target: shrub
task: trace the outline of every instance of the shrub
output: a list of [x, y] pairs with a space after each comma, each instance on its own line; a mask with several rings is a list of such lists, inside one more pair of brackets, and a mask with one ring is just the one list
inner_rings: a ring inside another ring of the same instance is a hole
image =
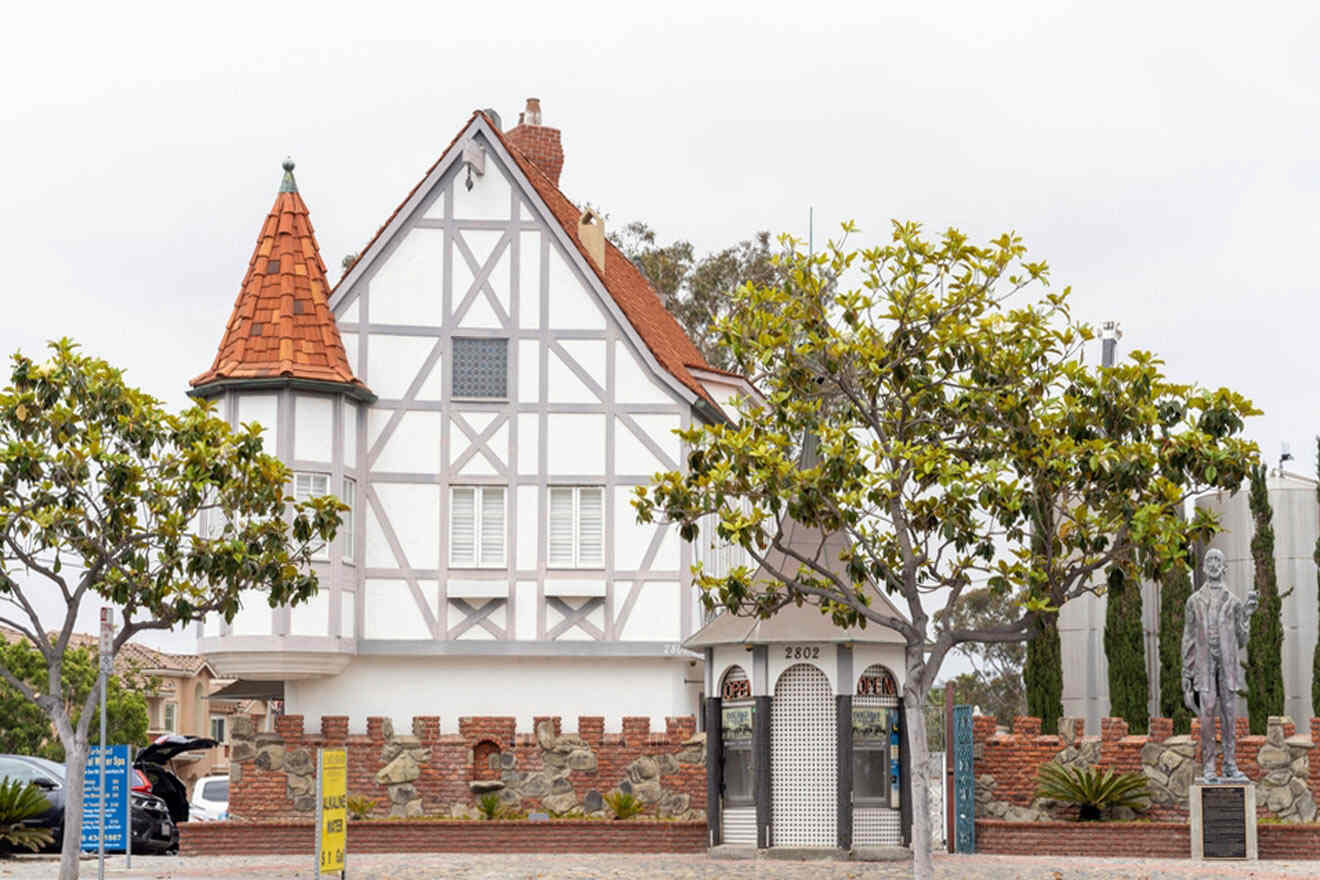
[[502, 817], [503, 811], [500, 802], [499, 794], [493, 793], [488, 793], [481, 796], [477, 802], [477, 806], [482, 815], [483, 820], [492, 821]]
[[1112, 770], [1099, 768], [1070, 768], [1050, 761], [1039, 769], [1036, 796], [1078, 805], [1080, 809], [1079, 820], [1092, 821], [1101, 819], [1103, 810], [1121, 807], [1143, 810], [1149, 806], [1146, 776], [1140, 773], [1116, 773]]
[[349, 795], [346, 802], [349, 815], [352, 820], [360, 820], [368, 818], [374, 809], [378, 802], [376, 799], [358, 795]]
[[617, 819], [623, 820], [631, 818], [643, 812], [643, 805], [632, 793], [616, 792], [604, 795], [603, 799]]
[[21, 847], [34, 851], [45, 845], [55, 843], [51, 829], [25, 827], [22, 822], [38, 816], [50, 809], [50, 805], [42, 790], [32, 783], [25, 783], [17, 779], [5, 778], [0, 781], [0, 841], [6, 849]]

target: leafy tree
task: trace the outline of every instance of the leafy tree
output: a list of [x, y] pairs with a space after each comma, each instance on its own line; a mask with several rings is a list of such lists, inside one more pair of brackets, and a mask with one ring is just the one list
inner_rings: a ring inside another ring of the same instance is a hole
[[723, 369], [732, 369], [729, 351], [721, 345], [717, 322], [728, 313], [733, 290], [747, 282], [765, 285], [776, 283], [778, 271], [768, 232], [759, 232], [751, 238], [700, 258], [689, 241], [678, 240], [666, 245], [658, 244], [656, 233], [645, 223], [636, 220], [609, 237], [653, 285], [665, 306], [678, 320], [712, 366]]
[[[0, 680], [0, 717], [6, 720], [0, 728], [0, 753], [35, 755], [62, 762], [66, 759], [64, 745], [56, 736], [50, 719], [43, 710], [6, 682]], [[118, 674], [109, 676], [107, 683], [107, 742], [142, 747], [147, 744], [148, 712], [146, 697], [134, 683], [125, 683]], [[77, 647], [66, 650], [61, 676], [61, 698], [75, 725], [98, 674], [98, 658], [89, 648]], [[45, 689], [49, 681], [47, 665], [41, 654], [24, 640], [0, 645], [0, 663], [38, 694]], [[99, 710], [94, 712], [89, 728], [89, 742], [100, 742]]]
[[[1066, 291], [1010, 306], [1012, 295], [1047, 284], [1046, 264], [1026, 261], [1022, 242], [1008, 234], [980, 247], [955, 230], [929, 241], [916, 224], [896, 222], [889, 245], [850, 251], [838, 243], [810, 258], [795, 246], [781, 261], [779, 283], [745, 285], [733, 292], [730, 314], [716, 323], [735, 366], [755, 381], [765, 398], [743, 401], [736, 424], [701, 425], [680, 433], [689, 448], [686, 471], [661, 474], [633, 500], [641, 521], [669, 520], [687, 541], [697, 541], [700, 521], [713, 513], [718, 537], [740, 545], [765, 576], [741, 566], [722, 578], [697, 576], [707, 608], [767, 618], [789, 603], [815, 605], [838, 626], [877, 624], [899, 632], [906, 645], [902, 695], [913, 766], [924, 766], [928, 751], [923, 707], [946, 654], [962, 643], [1019, 641], [1029, 636], [1040, 615], [1096, 587], [1097, 576], [1112, 567], [1160, 569], [1193, 537], [1214, 533], [1214, 517], [1202, 510], [1188, 523], [1175, 514], [1190, 495], [1207, 487], [1237, 488], [1256, 456], [1255, 446], [1239, 436], [1252, 405], [1238, 394], [1169, 383], [1152, 354], [1135, 352], [1122, 364], [1097, 371], [1078, 362], [1077, 347], [1094, 334], [1069, 316]], [[925, 603], [956, 610], [974, 581], [984, 580], [992, 592], [1023, 597], [1012, 617], [976, 630], [932, 623]], [[913, 774], [915, 875], [931, 878], [926, 781]], [[818, 439], [818, 463], [800, 468], [796, 448], [807, 435]], [[896, 597], [907, 616], [871, 603], [872, 583]], [[803, 528], [820, 544], [807, 553], [786, 539]], [[823, 549], [840, 534], [845, 539], [838, 553]]]
[[1254, 566], [1254, 588], [1259, 595], [1259, 606], [1251, 621], [1247, 648], [1246, 681], [1250, 731], [1258, 736], [1266, 733], [1269, 715], [1282, 715], [1284, 710], [1284, 694], [1282, 670], [1282, 600], [1277, 583], [1274, 556], [1274, 533], [1264, 465], [1258, 465], [1251, 470], [1249, 504], [1255, 528], [1250, 547]]
[[[46, 669], [45, 685], [37, 688], [0, 659], [0, 678], [47, 714], [65, 754], [68, 779], [82, 779], [100, 687], [95, 680], [73, 691], [87, 695], [73, 706], [66, 701], [66, 666], [76, 680], [78, 665], [68, 650], [80, 607], [86, 601], [112, 603], [121, 609], [113, 651], [144, 630], [173, 628], [217, 613], [232, 621], [244, 590], [264, 590], [270, 606], [306, 601], [318, 588], [310, 565], [312, 554], [333, 537], [345, 506], [328, 496], [297, 503], [286, 491], [291, 474], [280, 461], [264, 453], [258, 424], [233, 431], [205, 404], [171, 415], [155, 399], [124, 383], [120, 370], [84, 354], [68, 339], [50, 344], [50, 360], [39, 364], [20, 353], [13, 356], [9, 383], [0, 393], [0, 621], [18, 631], [41, 656]], [[48, 633], [32, 599], [39, 594], [63, 598], [66, 611], [58, 629]], [[79, 838], [65, 834], [60, 870], [62, 880], [77, 878]], [[73, 783], [66, 790], [65, 827], [76, 829], [82, 820], [82, 787]], [[201, 516], [222, 524], [211, 536], [199, 536], [193, 526]]]
[[1026, 655], [1023, 673], [1027, 714], [1042, 719], [1042, 732], [1056, 732], [1063, 715], [1062, 702], [1063, 685], [1061, 641], [1058, 629], [1058, 613], [1042, 612], [1038, 618], [1026, 646]]
[[1174, 734], [1186, 734], [1190, 732], [1191, 713], [1186, 707], [1181, 686], [1181, 637], [1184, 627], [1185, 605], [1192, 591], [1192, 581], [1187, 564], [1175, 564], [1165, 570], [1161, 579], [1160, 604], [1160, 714], [1172, 720]]
[[[1023, 665], [1026, 654], [1026, 643], [1019, 641], [1002, 642], [963, 642], [953, 648], [972, 664], [973, 672], [960, 674], [953, 682], [961, 702], [977, 705], [997, 718], [999, 723], [1011, 726], [1016, 716], [1024, 713], [1027, 707], [1023, 676]], [[955, 606], [935, 612], [936, 627], [945, 626], [962, 630], [976, 630], [995, 626], [1014, 615], [1019, 605], [1010, 595], [983, 588], [964, 593], [963, 600]]]
[[1149, 726], [1149, 684], [1147, 676], [1142, 614], [1141, 582], [1130, 575], [1131, 569], [1115, 568], [1109, 574], [1106, 607], [1106, 619], [1103, 641], [1107, 664], [1111, 715], [1125, 719], [1132, 733], [1147, 733]]

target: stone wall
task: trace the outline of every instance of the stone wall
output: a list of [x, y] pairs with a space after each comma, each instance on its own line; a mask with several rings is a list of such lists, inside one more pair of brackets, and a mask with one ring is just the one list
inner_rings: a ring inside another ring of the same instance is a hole
[[[1199, 723], [1194, 720], [1191, 735], [1174, 736], [1170, 719], [1152, 718], [1148, 735], [1129, 736], [1126, 722], [1116, 718], [1102, 719], [1100, 737], [1083, 737], [1083, 719], [1063, 718], [1058, 734], [1042, 734], [1040, 719], [1022, 716], [1015, 719], [1012, 734], [997, 734], [993, 718], [974, 717], [976, 793], [976, 817], [1022, 823], [1076, 818], [1076, 808], [1035, 798], [1037, 771], [1045, 762], [1111, 768], [1120, 772], [1142, 772], [1147, 778], [1152, 804], [1143, 817], [1160, 822], [1185, 822], [1188, 817], [1188, 787], [1199, 772]], [[1311, 822], [1317, 817], [1316, 798], [1320, 791], [1320, 717], [1311, 720], [1311, 736], [1297, 735], [1291, 719], [1276, 716], [1269, 719], [1267, 736], [1248, 736], [1246, 718], [1238, 718], [1237, 756], [1240, 769], [1257, 785], [1258, 815], [1286, 822]], [[1122, 809], [1109, 818], [1130, 819], [1137, 815]]]
[[683, 821], [705, 821], [705, 740], [691, 716], [666, 719], [666, 732], [652, 734], [648, 717], [624, 718], [621, 733], [605, 733], [603, 717], [579, 717], [577, 733], [562, 733], [560, 717], [536, 718], [533, 733], [517, 733], [513, 717], [463, 717], [457, 734], [442, 734], [438, 716], [416, 716], [410, 733], [396, 732], [389, 718], [368, 718], [367, 735], [349, 735], [346, 716], [322, 716], [319, 735], [305, 732], [302, 715], [278, 718], [275, 732], [254, 733], [251, 723], [239, 718], [232, 730], [229, 815], [244, 820], [305, 818], [315, 810], [316, 749], [341, 746], [348, 751], [348, 794], [376, 800], [372, 815], [402, 818], [431, 817], [478, 818], [477, 800], [485, 794], [495, 794], [503, 806], [515, 811], [543, 811], [554, 817], [612, 817], [605, 797], [612, 792], [628, 792], [642, 802], [648, 815]]

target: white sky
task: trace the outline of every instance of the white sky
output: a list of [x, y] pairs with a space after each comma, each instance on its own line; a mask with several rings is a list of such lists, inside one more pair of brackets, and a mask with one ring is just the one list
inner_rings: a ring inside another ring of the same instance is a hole
[[528, 95], [542, 98], [545, 124], [563, 129], [565, 193], [608, 210], [613, 224], [643, 218], [666, 240], [686, 236], [704, 252], [764, 229], [806, 236], [808, 206], [815, 206], [817, 240], [855, 218], [867, 243], [887, 237], [889, 218], [919, 219], [933, 231], [955, 224], [979, 239], [1014, 229], [1074, 292], [1074, 314], [1087, 321], [1120, 320], [1125, 336], [1119, 350], [1154, 349], [1177, 380], [1237, 387], [1266, 411], [1249, 428], [1271, 463], [1288, 440], [1304, 474], [1312, 471], [1312, 436], [1320, 431], [1320, 305], [1313, 259], [1320, 177], [1320, 20], [1315, 3], [947, 3], [547, 4], [501, 3], [364, 4], [230, 3], [200, 11], [190, 4], [23, 5], [7, 11], [0, 107], [0, 233], [8, 276], [0, 352], [36, 351], [46, 339], [67, 334], [126, 370], [129, 380], [182, 407], [187, 380], [208, 367], [280, 177], [279, 160], [290, 153], [333, 280], [342, 255], [361, 248], [477, 107], [493, 106], [511, 126]]

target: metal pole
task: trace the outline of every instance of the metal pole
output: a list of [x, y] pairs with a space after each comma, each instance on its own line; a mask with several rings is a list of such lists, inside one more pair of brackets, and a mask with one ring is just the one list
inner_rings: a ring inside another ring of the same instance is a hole
[[99, 773], [98, 836], [98, 880], [105, 880], [105, 822], [107, 809], [106, 772], [106, 691], [107, 673], [110, 657], [107, 645], [112, 628], [112, 609], [104, 606], [101, 610], [101, 623], [98, 682], [100, 691], [99, 695], [100, 727], [99, 741], [100, 749], [98, 775]]
[[128, 758], [126, 770], [125, 789], [125, 864], [126, 869], [131, 869], [132, 821], [133, 766], [135, 748], [129, 744], [128, 751]]

